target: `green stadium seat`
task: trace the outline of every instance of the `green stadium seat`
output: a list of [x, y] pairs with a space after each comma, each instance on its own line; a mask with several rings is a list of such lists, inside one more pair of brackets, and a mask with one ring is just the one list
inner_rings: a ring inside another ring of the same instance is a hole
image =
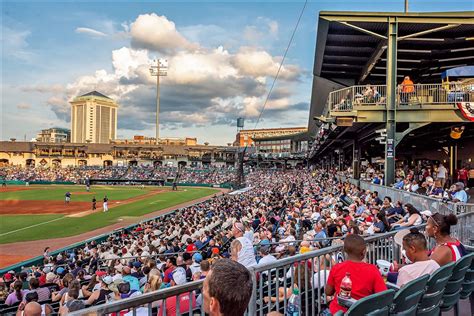
[[439, 315], [440, 311], [439, 305], [440, 306], [444, 291], [447, 284], [452, 274], [455, 264], [456, 263], [452, 262], [440, 268], [432, 274], [428, 281], [427, 286], [425, 292], [422, 297], [418, 306], [416, 315], [423, 316], [428, 316]]
[[460, 298], [463, 284], [465, 279], [466, 274], [469, 269], [471, 265], [472, 259], [474, 258], [474, 254], [471, 253], [463, 257], [455, 263], [452, 275], [449, 280], [446, 286], [442, 299], [442, 303], [440, 307], [441, 311], [448, 311], [455, 307], [455, 314], [458, 314], [457, 308], [457, 304]]
[[469, 298], [474, 291], [474, 259], [473, 259], [469, 268], [466, 272], [466, 273], [462, 287], [460, 298], [461, 299], [465, 299]]
[[402, 287], [395, 295], [392, 307], [390, 311], [390, 315], [403, 316], [415, 316], [416, 314], [418, 304], [425, 291], [426, 285], [429, 279], [429, 275], [425, 275], [421, 277], [411, 281]]
[[395, 293], [395, 290], [387, 290], [363, 298], [359, 300], [355, 303], [348, 309], [346, 313], [340, 311], [335, 314], [335, 316], [356, 316], [360, 315], [375, 316], [389, 316], [390, 306], [392, 305]]

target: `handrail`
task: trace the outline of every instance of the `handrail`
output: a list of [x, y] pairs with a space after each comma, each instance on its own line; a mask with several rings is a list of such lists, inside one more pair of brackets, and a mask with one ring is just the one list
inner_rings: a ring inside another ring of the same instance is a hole
[[[455, 105], [459, 102], [470, 102], [474, 101], [474, 85], [454, 82], [452, 83], [428, 84], [415, 84], [408, 86], [399, 85], [396, 92], [397, 96], [396, 101], [397, 107], [401, 108], [410, 109], [410, 105], [433, 105], [446, 104]], [[335, 112], [344, 112], [354, 110], [354, 106], [379, 106], [385, 108], [387, 97], [387, 85], [372, 85], [356, 85], [336, 90], [329, 93], [328, 100], [329, 110]]]
[[[342, 250], [342, 244], [329, 247], [281, 259], [271, 263], [261, 264], [250, 268], [253, 281], [253, 292], [248, 309], [248, 315], [263, 315], [262, 309], [257, 308], [257, 296], [261, 299], [264, 289], [269, 291], [273, 286], [277, 290], [279, 286], [292, 287], [286, 280], [281, 281], [276, 278], [276, 283], [270, 283], [262, 281], [262, 275], [274, 272], [282, 272], [286, 275], [293, 271], [295, 263], [302, 263], [305, 275], [309, 273], [310, 280], [305, 276], [305, 281], [311, 284], [314, 280], [326, 284], [326, 280], [319, 280], [316, 274], [322, 273], [326, 275], [326, 270], [321, 270], [321, 266], [325, 269], [332, 266], [331, 261], [327, 267], [323, 260], [328, 255], [333, 256]], [[105, 304], [91, 307], [69, 314], [73, 315], [96, 314], [102, 315], [136, 308], [142, 306], [150, 311], [153, 303], [160, 302], [163, 309], [167, 298], [202, 289], [203, 279], [182, 285], [168, 288], [144, 294], [139, 296]], [[400, 260], [400, 250], [393, 238], [398, 231], [386, 233], [379, 234], [365, 238], [367, 245], [367, 259], [369, 263], [375, 264], [377, 259]], [[474, 227], [474, 211], [458, 215], [459, 222], [453, 231], [453, 237], [460, 237], [463, 233], [463, 229], [472, 231]], [[319, 285], [312, 284], [311, 288], [306, 291], [302, 296], [315, 295], [321, 297], [322, 293]], [[313, 300], [310, 314], [315, 315], [316, 309], [320, 311], [321, 304], [320, 300]], [[288, 298], [285, 293], [285, 298], [283, 302], [278, 302], [277, 306], [286, 306]], [[200, 309], [201, 315], [203, 315], [202, 305], [193, 309]], [[310, 307], [306, 304], [302, 309], [309, 311]], [[418, 226], [423, 229], [425, 224]], [[193, 313], [190, 308], [189, 314]], [[135, 313], [136, 309], [131, 311]]]

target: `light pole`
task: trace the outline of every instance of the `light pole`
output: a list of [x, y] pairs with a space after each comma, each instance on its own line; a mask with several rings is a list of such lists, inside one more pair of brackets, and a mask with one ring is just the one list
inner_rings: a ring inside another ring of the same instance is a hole
[[150, 72], [151, 76], [156, 76], [157, 78], [157, 86], [156, 105], [157, 109], [156, 110], [156, 144], [160, 143], [159, 142], [159, 122], [160, 100], [160, 76], [166, 76], [167, 74], [168, 67], [168, 63], [166, 59], [160, 59], [162, 58], [158, 59], [153, 59], [153, 63], [150, 67]]

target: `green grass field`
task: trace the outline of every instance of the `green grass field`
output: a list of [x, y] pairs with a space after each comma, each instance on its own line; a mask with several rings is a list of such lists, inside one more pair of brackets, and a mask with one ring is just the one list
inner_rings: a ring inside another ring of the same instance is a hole
[[[101, 211], [82, 217], [69, 217], [62, 215], [2, 215], [0, 222], [0, 244], [23, 241], [38, 240], [72, 236], [80, 234], [115, 223], [122, 217], [137, 217], [189, 201], [217, 193], [216, 189], [209, 188], [181, 187], [179, 191], [162, 192], [146, 198], [124, 205], [115, 206], [111, 204], [112, 208], [106, 214]], [[0, 192], [0, 200], [11, 199], [39, 200], [41, 196], [45, 200], [62, 200], [65, 191], [71, 187], [55, 187], [47, 190], [39, 190], [8, 192]], [[111, 201], [116, 200], [122, 200], [148, 193], [148, 189], [143, 190], [138, 188], [108, 187], [97, 188], [93, 187], [92, 192], [106, 192]], [[82, 187], [73, 187], [70, 192], [83, 191]], [[90, 200], [90, 195], [85, 195], [86, 201]], [[76, 200], [73, 194], [72, 201]]]
[[90, 202], [93, 195], [98, 199], [103, 198], [106, 194], [110, 200], [123, 200], [135, 197], [149, 193], [152, 188], [146, 187], [143, 189], [136, 187], [126, 188], [128, 187], [100, 186], [93, 186], [88, 194], [76, 194], [74, 192], [85, 193], [86, 191], [84, 186], [60, 186], [53, 185], [49, 186], [37, 186], [39, 187], [32, 186], [31, 190], [4, 192], [0, 192], [0, 200], [64, 200], [64, 194], [68, 191], [72, 194], [71, 201], [76, 202]]

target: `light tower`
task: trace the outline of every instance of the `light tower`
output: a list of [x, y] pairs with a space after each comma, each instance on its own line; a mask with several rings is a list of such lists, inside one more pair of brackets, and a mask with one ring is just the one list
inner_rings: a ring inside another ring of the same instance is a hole
[[156, 57], [153, 61], [152, 65], [150, 67], [150, 74], [157, 77], [157, 86], [156, 105], [157, 109], [156, 110], [156, 144], [160, 143], [159, 142], [159, 122], [160, 100], [160, 76], [165, 76], [167, 75], [168, 65], [168, 61], [165, 59], [156, 59]]

